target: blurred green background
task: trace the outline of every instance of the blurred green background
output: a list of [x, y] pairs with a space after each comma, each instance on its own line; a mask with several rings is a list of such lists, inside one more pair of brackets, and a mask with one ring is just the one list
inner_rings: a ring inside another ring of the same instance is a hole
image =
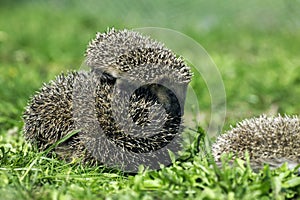
[[[59, 0], [47, 1], [37, 1], [21, 0], [17, 1], [1, 0], [0, 5], [0, 123], [2, 133], [15, 126], [20, 128], [22, 124], [20, 117], [29, 97], [41, 86], [43, 82], [47, 82], [62, 71], [79, 69], [83, 61], [85, 49], [89, 41], [97, 31], [103, 32], [109, 27], [113, 26], [117, 29], [147, 27], [163, 27], [176, 30], [191, 37], [204, 47], [219, 69], [225, 85], [227, 97], [227, 113], [226, 124], [232, 123], [243, 118], [264, 113], [279, 113], [298, 114], [299, 110], [300, 84], [300, 60], [299, 56], [300, 44], [300, 1], [293, 0], [289, 1], [226, 1], [156, 1], [98, 1], [94, 0], [80, 1]], [[195, 76], [192, 83], [198, 96], [200, 108], [204, 114], [210, 110], [210, 97], [205, 84], [201, 77]]]
[[[126, 193], [128, 189], [135, 190], [139, 193], [144, 190], [140, 188], [144, 175], [126, 178], [113, 174], [108, 174], [91, 171], [80, 166], [65, 165], [53, 159], [37, 157], [36, 153], [29, 150], [20, 134], [23, 124], [21, 116], [30, 96], [44, 84], [63, 71], [79, 69], [84, 59], [84, 52], [88, 43], [98, 31], [103, 32], [109, 27], [115, 27], [115, 29], [149, 27], [162, 27], [176, 30], [192, 38], [205, 48], [220, 71], [226, 91], [227, 111], [224, 129], [244, 118], [264, 113], [271, 114], [279, 113], [299, 114], [300, 108], [299, 100], [300, 96], [300, 0], [294, 0], [258, 0], [246, 1], [238, 0], [220, 1], [188, 0], [184, 1], [166, 0], [138, 1], [96, 0], [76, 1], [66, 0], [38, 1], [28, 0], [0, 0], [0, 149], [1, 173], [0, 190], [14, 199], [18, 197], [43, 199], [55, 198], [61, 192], [63, 196], [69, 191], [74, 199], [99, 197], [99, 191], [105, 195], [109, 191], [113, 194], [122, 187]], [[163, 194], [167, 193], [174, 182], [170, 177], [186, 177], [177, 187], [184, 192], [194, 189], [201, 194], [203, 187], [208, 195], [219, 194], [233, 195], [238, 190], [243, 197], [244, 188], [248, 188], [248, 196], [264, 194], [268, 195], [272, 187], [276, 197], [281, 191], [284, 196], [286, 189], [278, 190], [281, 179], [276, 177], [277, 182], [267, 174], [255, 179], [259, 186], [255, 185], [253, 175], [249, 174], [239, 183], [235, 182], [238, 171], [224, 171], [225, 183], [220, 182], [215, 173], [199, 156], [195, 158], [197, 162], [193, 164], [185, 163], [187, 168], [167, 168], [152, 177], [149, 174], [144, 186], [151, 183], [147, 190], [155, 188]], [[197, 95], [202, 120], [200, 125], [206, 127], [209, 120], [210, 110], [210, 96], [205, 83], [201, 76], [195, 74], [191, 84]], [[197, 178], [211, 183], [206, 188], [198, 185]], [[175, 186], [172, 191], [177, 195]], [[126, 197], [121, 192], [120, 197]], [[206, 168], [201, 167], [204, 162]]]
[[[225, 85], [227, 97], [227, 112], [226, 125], [233, 123], [243, 118], [264, 113], [274, 114], [278, 112], [292, 114], [298, 114], [300, 106], [298, 102], [300, 95], [300, 59], [298, 55], [300, 48], [300, 1], [253, 1], [249, 2], [241, 1], [157, 1], [98, 1], [94, 0], [80, 1], [59, 0], [47, 1], [35, 1], [23, 0], [15, 1], [1, 0], [0, 5], [0, 123], [2, 133], [15, 126], [20, 128], [22, 124], [21, 115], [29, 97], [41, 86], [43, 82], [47, 82], [61, 72], [79, 69], [83, 61], [85, 49], [89, 41], [97, 31], [104, 32], [109, 26], [117, 29], [147, 27], [163, 27], [176, 30], [191, 37], [204, 47], [219, 69]], [[199, 76], [194, 76], [192, 85], [198, 96], [199, 105], [204, 117], [202, 126], [205, 126], [210, 109], [210, 97], [203, 79]]]

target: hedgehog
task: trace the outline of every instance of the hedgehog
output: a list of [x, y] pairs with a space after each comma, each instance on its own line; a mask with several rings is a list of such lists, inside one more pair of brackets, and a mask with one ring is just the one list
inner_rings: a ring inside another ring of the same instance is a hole
[[221, 155], [224, 153], [232, 153], [232, 159], [239, 158], [246, 161], [245, 154], [247, 151], [250, 159], [250, 165], [254, 171], [258, 171], [262, 168], [264, 164], [269, 164], [270, 168], [273, 169], [280, 167], [282, 164], [287, 163], [290, 170], [300, 163], [300, 144], [296, 141], [300, 141], [300, 119], [296, 116], [287, 116], [289, 115], [282, 116], [279, 114], [276, 116], [271, 116], [261, 115], [261, 116], [243, 120], [224, 134], [220, 135], [212, 146], [212, 154], [218, 166], [221, 166]]
[[[97, 33], [95, 38], [89, 44], [85, 53], [86, 58], [85, 63], [94, 70], [100, 71], [103, 73], [107, 73], [117, 78], [120, 77], [127, 77], [124, 79], [148, 81], [152, 81], [158, 78], [165, 78], [166, 76], [165, 72], [171, 73], [175, 77], [174, 81], [177, 82], [189, 83], [192, 76], [190, 69], [181, 57], [178, 58], [172, 51], [166, 48], [163, 44], [156, 41], [135, 31], [125, 30], [116, 31], [113, 27], [112, 29], [108, 29], [106, 33]], [[148, 73], [143, 73], [144, 77], [140, 72], [141, 71], [148, 71]]]
[[[175, 55], [158, 43], [133, 31], [118, 31], [110, 30], [104, 34], [97, 34], [96, 38], [89, 44], [86, 55], [86, 61], [91, 68], [87, 71], [72, 72], [59, 75], [52, 81], [44, 86], [31, 99], [23, 115], [25, 139], [36, 146], [41, 152], [59, 141], [72, 131], [79, 130], [79, 132], [57, 145], [54, 151], [58, 156], [64, 159], [81, 158], [84, 163], [98, 163], [118, 167], [125, 171], [135, 172], [141, 164], [153, 169], [159, 169], [161, 164], [170, 164], [169, 149], [176, 154], [182, 141], [180, 135], [183, 129], [182, 120], [186, 88], [191, 78], [191, 73], [181, 58], [177, 58]], [[151, 50], [153, 58], [145, 60]], [[107, 48], [96, 48], [95, 44], [100, 44]], [[134, 53], [136, 47], [139, 47], [138, 53]], [[123, 52], [115, 52], [121, 48]], [[129, 70], [124, 70], [125, 64]], [[139, 62], [132, 62], [132, 60], [139, 60]], [[112, 67], [120, 72], [111, 69]]]
[[[91, 91], [95, 85], [99, 87], [103, 93], [110, 93], [109, 87], [114, 84], [114, 80], [108, 79], [104, 76], [99, 78], [99, 76], [95, 77], [89, 72], [81, 71], [83, 72], [70, 72], [66, 74], [63, 73], [58, 76], [47, 84], [43, 84], [43, 86], [31, 99], [23, 114], [24, 125], [23, 130], [25, 139], [36, 146], [41, 151], [46, 150], [73, 131], [80, 129], [76, 125], [74, 118], [75, 116], [73, 111], [74, 105], [74, 86], [79, 87], [79, 83], [82, 90]], [[74, 158], [83, 157], [84, 161], [88, 161], [89, 157], [83, 145], [81, 145], [79, 136], [84, 133], [80, 132], [66, 141], [58, 145], [55, 150], [56, 154], [63, 159], [70, 160], [70, 158]], [[83, 102], [87, 94], [84, 96], [76, 96], [77, 100]]]
[[148, 84], [152, 86], [150, 89], [156, 93], [162, 103], [171, 107], [171, 102], [166, 102], [170, 98], [165, 98], [168, 93], [167, 89], [172, 90], [180, 102], [180, 105], [184, 105], [186, 90], [188, 84], [191, 80], [192, 74], [189, 66], [187, 66], [182, 58], [177, 56], [162, 44], [148, 37], [144, 36], [139, 33], [134, 31], [124, 30], [117, 31], [113, 29], [108, 29], [106, 33], [97, 33], [95, 38], [89, 44], [85, 53], [86, 58], [85, 61], [86, 65], [90, 67], [92, 71], [105, 74], [109, 74], [117, 79], [117, 87], [123, 87], [125, 90], [129, 85], [137, 87]]

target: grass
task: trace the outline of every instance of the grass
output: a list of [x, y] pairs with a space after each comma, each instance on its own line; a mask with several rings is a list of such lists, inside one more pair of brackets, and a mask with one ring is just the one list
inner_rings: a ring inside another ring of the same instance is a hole
[[[220, 70], [225, 86], [227, 98], [227, 112], [224, 130], [241, 119], [265, 113], [272, 114], [276, 113], [299, 114], [300, 82], [300, 59], [298, 54], [300, 45], [299, 1], [253, 1], [249, 2], [237, 1], [222, 2], [212, 1], [208, 2], [202, 1], [154, 1], [133, 4], [128, 0], [121, 3], [114, 1], [57, 1], [45, 2], [17, 1], [13, 3], [5, 0], [0, 2], [0, 141], [0, 199], [120, 199], [195, 199], [286, 199], [299, 198], [300, 188], [300, 178], [291, 170], [284, 166], [276, 170], [271, 170], [267, 167], [255, 174], [248, 166], [244, 167], [238, 159], [232, 167], [226, 165], [221, 169], [210, 167], [209, 159], [202, 151], [195, 153], [197, 149], [195, 142], [191, 146], [189, 159], [176, 161], [173, 166], [163, 168], [159, 171], [148, 171], [142, 167], [137, 175], [129, 175], [101, 167], [84, 167], [76, 162], [66, 163], [53, 156], [48, 156], [35, 150], [25, 142], [22, 136], [22, 113], [30, 96], [41, 87], [42, 83], [52, 79], [62, 71], [75, 70], [82, 64], [84, 51], [89, 40], [94, 37], [95, 31], [104, 31], [109, 26], [120, 28], [132, 28], [150, 26], [160, 26], [177, 30], [191, 37], [204, 47]], [[203, 120], [198, 125], [206, 128], [210, 113], [210, 96], [202, 77], [196, 75], [191, 83], [197, 95]]]

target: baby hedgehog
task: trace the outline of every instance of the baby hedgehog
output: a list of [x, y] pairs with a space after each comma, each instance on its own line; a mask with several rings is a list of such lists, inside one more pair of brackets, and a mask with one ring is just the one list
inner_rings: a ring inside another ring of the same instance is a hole
[[[156, 42], [133, 31], [117, 31], [111, 30], [107, 33], [98, 34], [88, 47], [86, 55], [87, 64], [91, 67], [90, 71], [73, 72], [59, 75], [54, 81], [44, 85], [41, 89], [31, 100], [24, 113], [24, 134], [26, 139], [37, 146], [40, 150], [44, 150], [58, 141], [72, 131], [79, 130], [79, 132], [57, 146], [54, 151], [61, 157], [67, 159], [80, 157], [86, 162], [105, 164], [109, 166], [116, 166], [125, 171], [135, 172], [141, 164], [152, 169], [158, 169], [161, 164], [168, 165], [170, 161], [168, 150], [172, 151], [176, 154], [180, 149], [180, 135], [182, 128], [183, 107], [187, 85], [190, 81], [191, 73], [189, 69], [182, 60]], [[153, 59], [145, 59], [144, 55], [152, 51]], [[140, 60], [138, 63], [132, 60]], [[138, 47], [137, 54], [135, 47]], [[129, 66], [124, 70], [125, 65]]]
[[[95, 86], [105, 94], [109, 93], [114, 81], [106, 79], [106, 77], [102, 77], [96, 76], [89, 72], [71, 72], [67, 74], [62, 73], [49, 83], [44, 85], [31, 99], [23, 114], [23, 119], [25, 123], [23, 128], [25, 139], [37, 146], [40, 151], [45, 150], [73, 131], [77, 131], [81, 127], [76, 127], [76, 113], [73, 105], [78, 101], [86, 103], [86, 99], [91, 100], [87, 93], [82, 92], [83, 96], [76, 95], [76, 100], [74, 101], [75, 92], [74, 91], [74, 86], [82, 88], [79, 91], [93, 91]], [[79, 136], [84, 135], [81, 131], [56, 147], [55, 152], [61, 157], [67, 160], [85, 155], [86, 158], [90, 159], [84, 147], [80, 142]], [[92, 107], [86, 113], [88, 118], [90, 114], [93, 111], [93, 107], [94, 102], [93, 101], [86, 105]]]
[[[191, 79], [192, 75], [190, 68], [185, 63], [183, 59], [179, 57], [179, 58], [162, 44], [148, 37], [144, 36], [137, 32], [126, 30], [117, 31], [114, 29], [110, 29], [105, 33], [97, 33], [96, 38], [90, 42], [86, 51], [86, 63], [94, 72], [108, 74], [117, 79], [116, 87], [124, 89], [129, 93], [133, 90], [141, 86], [151, 85], [152, 86], [147, 88], [157, 95], [159, 101], [169, 107], [172, 107], [170, 101], [175, 99], [166, 98], [170, 90], [174, 93], [180, 104], [180, 105], [184, 105], [187, 86]], [[181, 107], [181, 112], [183, 112], [183, 107]]]
[[217, 164], [221, 166], [221, 155], [224, 153], [233, 153], [233, 159], [238, 157], [244, 160], [246, 151], [248, 152], [250, 159], [250, 164], [253, 170], [257, 171], [263, 167], [263, 164], [269, 164], [271, 168], [275, 168], [280, 167], [283, 163], [287, 162], [289, 168], [291, 169], [300, 163], [300, 143], [298, 142], [300, 139], [300, 121], [297, 116], [290, 117], [286, 115], [283, 117], [280, 115], [273, 117], [268, 117], [265, 115], [256, 118], [246, 119], [239, 123], [225, 134], [220, 135], [212, 147], [212, 153]]
[[[168, 74], [164, 74], [167, 72], [172, 74], [169, 76], [174, 76], [174, 82], [180, 82], [189, 83], [192, 75], [189, 67], [184, 63], [183, 59], [179, 58], [162, 44], [148, 37], [144, 36], [139, 33], [134, 31], [124, 30], [117, 31], [114, 29], [108, 29], [107, 33], [97, 33], [95, 39], [90, 42], [86, 51], [86, 64], [94, 70], [109, 74], [116, 78], [120, 77], [124, 77], [125, 79], [147, 81], [153, 81], [160, 78], [167, 78]], [[141, 70], [149, 72], [141, 74]]]

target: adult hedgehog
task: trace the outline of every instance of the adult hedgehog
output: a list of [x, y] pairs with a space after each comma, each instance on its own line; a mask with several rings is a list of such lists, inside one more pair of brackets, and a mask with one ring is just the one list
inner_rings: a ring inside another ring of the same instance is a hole
[[31, 100], [23, 116], [25, 122], [24, 133], [26, 139], [37, 146], [40, 150], [44, 150], [65, 136], [71, 131], [80, 130], [80, 132], [57, 146], [55, 152], [63, 158], [81, 157], [86, 162], [95, 162], [120, 167], [126, 171], [136, 171], [141, 164], [145, 165], [152, 169], [157, 169], [162, 164], [170, 164], [168, 149], [177, 154], [180, 144], [180, 134], [182, 130], [182, 121], [184, 100], [187, 86], [191, 78], [190, 68], [184, 64], [183, 60], [159, 43], [136, 32], [127, 30], [117, 31], [112, 29], [105, 33], [96, 35], [95, 39], [90, 42], [86, 52], [86, 64], [91, 67], [91, 71], [81, 72], [73, 72], [66, 75], [62, 74], [41, 89]]

